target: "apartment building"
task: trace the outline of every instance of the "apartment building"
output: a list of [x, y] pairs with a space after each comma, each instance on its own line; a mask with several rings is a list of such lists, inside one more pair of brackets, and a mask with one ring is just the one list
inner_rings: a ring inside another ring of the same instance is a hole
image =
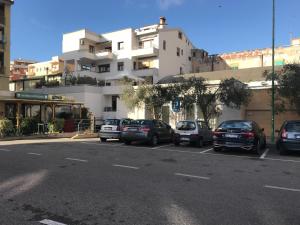
[[81, 30], [69, 33], [63, 35], [63, 55], [60, 57], [65, 60], [65, 68], [69, 65], [73, 65], [72, 75], [79, 76], [88, 76], [96, 78], [99, 80], [105, 80], [108, 85], [114, 85], [114, 82], [125, 77], [131, 78], [137, 80], [145, 80], [155, 83], [162, 78], [166, 76], [193, 72], [192, 71], [191, 57], [194, 46], [181, 29], [177, 28], [169, 28], [166, 23], [166, 19], [161, 16], [159, 24], [144, 27], [136, 29], [130, 28], [103, 34], [98, 34], [85, 30]]
[[28, 77], [41, 76], [49, 76], [53, 75], [62, 74], [64, 70], [64, 61], [57, 56], [53, 56], [51, 60], [42, 62], [38, 62], [30, 65], [28, 67]]
[[[203, 57], [198, 58], [193, 60], [193, 67], [195, 72], [204, 72], [226, 70], [231, 70], [253, 68], [263, 67], [267, 67], [272, 65], [272, 48], [266, 48], [264, 49], [246, 50], [246, 51], [226, 53], [213, 55], [204, 54]], [[295, 63], [300, 64], [300, 38], [293, 38], [289, 46], [283, 46], [275, 48], [275, 66], [281, 66], [287, 64]], [[192, 54], [202, 54], [196, 51]]]
[[28, 66], [37, 62], [32, 60], [18, 59], [16, 59], [10, 62], [10, 81], [14, 81], [26, 78], [26, 76], [28, 73]]
[[15, 2], [12, 0], [4, 0], [0, 1], [0, 90], [8, 90], [8, 86], [10, 70], [10, 15], [11, 5]]

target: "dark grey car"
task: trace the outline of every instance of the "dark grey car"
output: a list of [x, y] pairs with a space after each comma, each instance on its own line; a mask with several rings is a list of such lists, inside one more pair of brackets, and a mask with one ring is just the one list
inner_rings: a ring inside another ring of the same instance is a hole
[[284, 122], [284, 123], [279, 131], [276, 131], [279, 133], [276, 145], [278, 150], [280, 154], [284, 154], [288, 151], [299, 151], [300, 153], [300, 120], [296, 120], [294, 121], [288, 121]]
[[146, 142], [152, 145], [153, 146], [157, 145], [160, 142], [170, 142], [172, 141], [174, 132], [172, 128], [167, 124], [162, 121], [158, 120], [134, 120], [132, 121], [131, 121], [130, 125], [125, 126], [122, 132], [122, 139], [125, 143], [126, 144], [131, 144], [131, 142], [136, 141]]

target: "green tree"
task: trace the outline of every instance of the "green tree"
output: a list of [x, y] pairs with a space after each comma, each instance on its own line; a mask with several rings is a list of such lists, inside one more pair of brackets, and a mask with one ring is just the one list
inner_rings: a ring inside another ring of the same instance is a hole
[[246, 85], [234, 78], [227, 79], [222, 81], [219, 85], [209, 85], [206, 79], [202, 78], [191, 77], [180, 84], [180, 99], [182, 103], [181, 105], [183, 109], [189, 107], [195, 103], [199, 107], [202, 112], [203, 116], [205, 122], [209, 124], [210, 120], [215, 117], [220, 115], [222, 113], [218, 107], [218, 103], [226, 105], [228, 107], [238, 109], [243, 105], [245, 105], [249, 102], [251, 95], [250, 91]]
[[177, 90], [175, 86], [167, 85], [169, 86], [156, 84], [157, 85], [141, 85], [134, 88], [133, 86], [129, 86], [125, 87], [121, 96], [121, 100], [126, 104], [129, 109], [133, 109], [140, 106], [144, 104], [147, 108], [151, 110], [153, 115], [155, 119], [161, 119], [162, 113], [162, 108], [164, 104], [170, 103], [177, 95]]
[[[275, 111], [278, 113], [286, 111], [291, 109], [291, 108], [296, 110], [296, 111], [300, 116], [300, 66], [296, 64], [289, 64], [284, 66], [282, 70], [276, 73], [274, 77], [275, 77], [276, 84], [275, 89]], [[267, 81], [272, 79], [272, 74], [266, 71], [266, 77]]]

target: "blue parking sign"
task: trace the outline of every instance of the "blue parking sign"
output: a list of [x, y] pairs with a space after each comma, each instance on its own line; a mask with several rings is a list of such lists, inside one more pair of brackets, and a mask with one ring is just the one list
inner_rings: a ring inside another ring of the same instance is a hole
[[181, 99], [177, 98], [173, 101], [172, 102], [172, 111], [176, 113], [180, 112], [180, 108], [181, 104], [180, 105], [180, 100]]

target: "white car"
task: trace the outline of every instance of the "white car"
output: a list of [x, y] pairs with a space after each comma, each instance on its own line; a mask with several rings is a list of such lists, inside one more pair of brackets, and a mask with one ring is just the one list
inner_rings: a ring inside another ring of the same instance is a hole
[[195, 144], [200, 147], [207, 143], [212, 143], [213, 141], [213, 133], [211, 129], [209, 127], [204, 121], [196, 120], [195, 121], [191, 120], [187, 120], [183, 121], [179, 121], [176, 125], [175, 133], [174, 138], [174, 144], [179, 146], [181, 142], [187, 142], [193, 144]]
[[108, 138], [109, 139], [121, 139], [121, 134], [124, 127], [125, 126], [130, 124], [131, 120], [132, 119], [107, 119], [104, 121], [104, 125], [101, 126], [101, 129], [99, 133], [101, 143], [102, 142], [106, 142]]

